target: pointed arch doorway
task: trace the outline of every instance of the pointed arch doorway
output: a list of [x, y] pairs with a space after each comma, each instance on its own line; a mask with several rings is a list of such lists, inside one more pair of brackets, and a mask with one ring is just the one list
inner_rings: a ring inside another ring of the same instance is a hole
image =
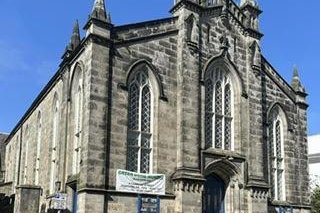
[[204, 187], [203, 212], [204, 213], [225, 213], [225, 197], [226, 187], [224, 182], [219, 176], [212, 174], [208, 176], [207, 176]]

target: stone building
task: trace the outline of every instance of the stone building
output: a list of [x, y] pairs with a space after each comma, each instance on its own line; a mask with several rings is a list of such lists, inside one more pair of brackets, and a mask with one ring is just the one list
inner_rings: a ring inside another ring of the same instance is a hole
[[4, 133], [1, 133], [0, 131], [0, 184], [4, 182], [5, 166], [5, 145], [4, 141], [5, 141], [8, 135]]
[[15, 212], [45, 212], [52, 207], [53, 197], [59, 192], [67, 194], [67, 212], [137, 212], [138, 194], [118, 191], [116, 187], [116, 171], [120, 169], [141, 173], [164, 174], [166, 178], [165, 195], [160, 195], [160, 212], [199, 212], [254, 213], [277, 212], [309, 212], [307, 130], [306, 111], [308, 106], [305, 99], [307, 95], [295, 69], [291, 86], [286, 82], [261, 53], [260, 40], [263, 35], [259, 30], [259, 16], [262, 12], [255, 0], [242, 0], [240, 4], [230, 0], [177, 0], [170, 11], [173, 17], [122, 26], [114, 26], [106, 9], [104, 0], [95, 0], [92, 12], [84, 28], [86, 37], [80, 38], [78, 22], [74, 27], [72, 36], [63, 56], [58, 70], [13, 130], [6, 141], [6, 167], [5, 180], [9, 195], [15, 194]]

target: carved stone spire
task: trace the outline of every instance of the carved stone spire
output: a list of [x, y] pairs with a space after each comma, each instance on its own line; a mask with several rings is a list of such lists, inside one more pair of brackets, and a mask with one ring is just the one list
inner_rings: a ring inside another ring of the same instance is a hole
[[92, 18], [93, 18], [106, 22], [110, 22], [110, 20], [108, 20], [110, 16], [107, 16], [106, 8], [105, 5], [105, 1], [103, 0], [95, 0], [92, 12], [90, 16]]
[[298, 68], [295, 66], [294, 68], [292, 81], [291, 84], [292, 88], [297, 92], [300, 92], [305, 93], [305, 89], [302, 85], [300, 79], [298, 71]]
[[105, 4], [105, 0], [95, 0], [94, 3], [92, 11], [87, 22], [84, 27], [86, 31], [86, 37], [93, 34], [106, 38], [110, 39], [110, 30], [113, 26], [111, 22], [111, 17], [109, 13], [108, 14], [106, 8]]
[[81, 39], [80, 38], [80, 33], [78, 20], [76, 20], [76, 21], [73, 28], [72, 36], [70, 42], [70, 44], [68, 45], [70, 45], [72, 50], [76, 49], [80, 43]]
[[250, 49], [250, 61], [251, 65], [254, 70], [260, 70], [261, 66], [261, 50], [259, 44], [255, 41], [253, 41], [249, 47]]
[[66, 47], [65, 51], [62, 57], [62, 59], [68, 58], [70, 56], [71, 52], [75, 50], [80, 44], [81, 42], [79, 26], [78, 20], [76, 20], [76, 22], [74, 24], [71, 38], [69, 43]]

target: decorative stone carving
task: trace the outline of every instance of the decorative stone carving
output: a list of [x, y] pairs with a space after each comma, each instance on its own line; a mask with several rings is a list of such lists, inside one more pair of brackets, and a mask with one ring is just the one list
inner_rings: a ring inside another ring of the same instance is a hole
[[258, 43], [255, 41], [254, 41], [250, 44], [249, 48], [250, 52], [250, 64], [256, 76], [260, 75], [261, 69], [261, 50]]
[[229, 41], [229, 40], [226, 34], [224, 33], [222, 37], [221, 36], [219, 40], [220, 42], [220, 48], [223, 52], [225, 55], [228, 51], [230, 46]]
[[199, 193], [203, 191], [203, 182], [198, 182], [193, 180], [179, 179], [181, 180], [176, 180], [174, 183], [174, 191], [182, 191], [195, 192]]
[[268, 189], [264, 188], [251, 188], [250, 191], [250, 196], [255, 199], [267, 199], [269, 194], [268, 191]]

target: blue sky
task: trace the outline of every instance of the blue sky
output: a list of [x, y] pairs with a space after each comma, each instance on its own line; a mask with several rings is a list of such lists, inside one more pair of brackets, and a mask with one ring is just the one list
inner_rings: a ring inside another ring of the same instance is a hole
[[[60, 62], [60, 58], [70, 37], [73, 24], [75, 19], [79, 19], [80, 25], [83, 27], [91, 9], [93, 0], [88, 1], [70, 0], [56, 0], [52, 1], [34, 0], [30, 1], [22, 0], [0, 0], [0, 95], [0, 132], [10, 132], [40, 91], [57, 69]], [[259, 4], [264, 12], [261, 17], [261, 30], [265, 35], [262, 41], [262, 50], [264, 55], [287, 81], [291, 82], [293, 66], [297, 65], [300, 71], [300, 75], [309, 95], [308, 100], [310, 107], [308, 112], [309, 128], [309, 134], [320, 133], [320, 72], [318, 62], [320, 58], [320, 29], [319, 25], [320, 15], [320, 0], [310, 0], [306, 2], [283, 0], [260, 0]], [[107, 0], [107, 6], [115, 25], [119, 25], [166, 17], [170, 16], [169, 11], [173, 4], [173, 0]]]

